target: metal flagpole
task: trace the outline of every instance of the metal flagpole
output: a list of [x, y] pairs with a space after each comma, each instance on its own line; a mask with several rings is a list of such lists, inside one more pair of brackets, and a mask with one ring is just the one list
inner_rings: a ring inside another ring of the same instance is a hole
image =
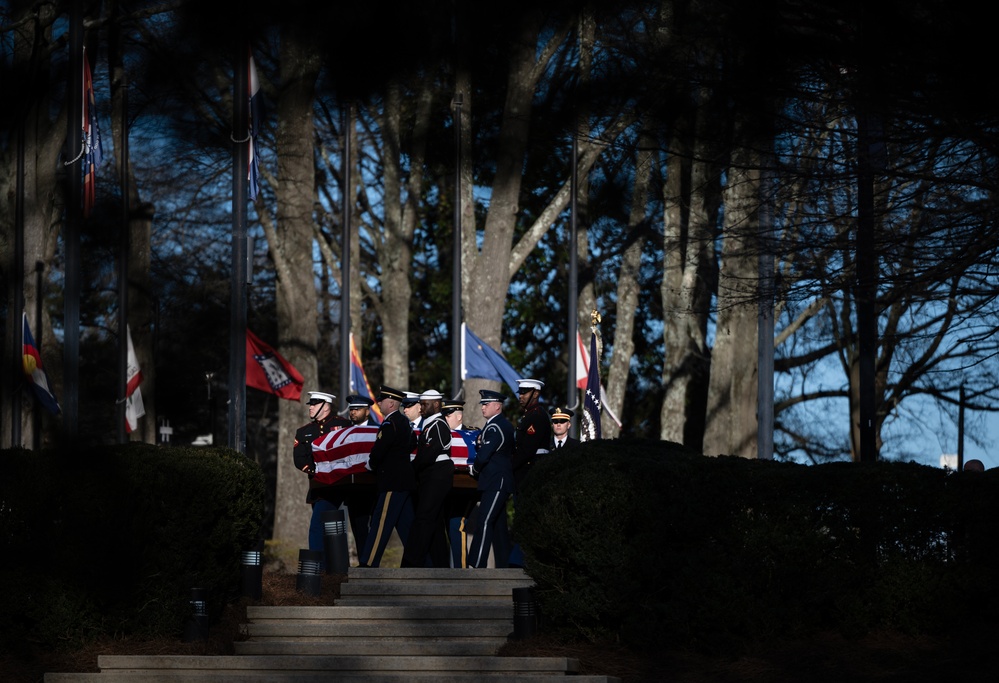
[[246, 280], [248, 172], [249, 156], [249, 51], [245, 42], [240, 38], [235, 41], [233, 100], [233, 165], [232, 210], [233, 217], [231, 295], [229, 390], [229, 416], [228, 446], [241, 453], [245, 452], [246, 432]]
[[118, 364], [119, 368], [118, 391], [119, 400], [116, 407], [117, 433], [119, 443], [126, 443], [128, 439], [126, 427], [126, 411], [128, 371], [128, 336], [127, 332], [128, 310], [128, 279], [130, 240], [128, 168], [128, 146], [127, 87], [124, 74], [124, 67], [122, 67], [121, 84], [121, 116], [120, 165], [120, 185], [122, 197], [122, 207], [118, 281], [119, 314], [118, 319]]
[[346, 407], [346, 397], [349, 393], [350, 363], [350, 346], [349, 339], [351, 328], [350, 297], [351, 243], [350, 237], [351, 231], [350, 221], [353, 198], [351, 187], [351, 128], [354, 124], [351, 110], [352, 104], [347, 104], [343, 113], [343, 133], [344, 137], [342, 165], [343, 186], [341, 232], [341, 279], [340, 350], [340, 386], [339, 397], [341, 410]]
[[[81, 282], [80, 259], [80, 225], [82, 217], [82, 173], [78, 163], [82, 157], [82, 127], [84, 90], [83, 83], [83, 37], [82, 0], [74, 0], [70, 18], [69, 99], [67, 122], [66, 159], [73, 160], [68, 175], [68, 195], [64, 239], [65, 261], [64, 343], [63, 357], [64, 377], [62, 412], [64, 433], [69, 443], [75, 442], [78, 431], [79, 403], [79, 362], [80, 286]], [[43, 344], [40, 329], [38, 343]]]
[[765, 155], [760, 181], [761, 191], [759, 217], [760, 249], [758, 265], [759, 282], [758, 335], [758, 397], [757, 420], [757, 458], [763, 460], [773, 460], [774, 358], [774, 304], [775, 300], [774, 281], [773, 220], [774, 213], [771, 156]]
[[[23, 360], [23, 319], [21, 315], [24, 305], [24, 190], [25, 150], [25, 107], [23, 106], [19, 117], [17, 139], [17, 163], [15, 213], [15, 231], [12, 298], [13, 306], [8, 315], [10, 350], [9, 359], [10, 381], [7, 385], [11, 401], [11, 447], [21, 447], [22, 389], [24, 383]], [[36, 298], [40, 299], [42, 294], [40, 287], [36, 293]]]
[[[578, 232], [577, 209], [578, 179], [578, 128], [574, 128], [572, 139], [570, 198], [569, 279], [568, 286], [567, 323], [567, 338], [569, 350], [568, 357], [568, 370], [566, 404], [571, 409], [575, 409], [579, 404], [576, 383], [577, 370], [576, 366], [578, 322]], [[578, 428], [578, 422], [573, 428]]]
[[461, 248], [462, 244], [461, 205], [461, 174], [462, 170], [461, 157], [461, 111], [463, 100], [463, 94], [459, 92], [455, 94], [453, 103], [454, 113], [455, 145], [455, 186], [453, 240], [452, 305], [451, 345], [452, 349], [452, 396], [457, 397], [462, 388], [461, 383], [461, 359], [462, 325], [463, 317], [461, 308], [462, 296], [462, 269]]

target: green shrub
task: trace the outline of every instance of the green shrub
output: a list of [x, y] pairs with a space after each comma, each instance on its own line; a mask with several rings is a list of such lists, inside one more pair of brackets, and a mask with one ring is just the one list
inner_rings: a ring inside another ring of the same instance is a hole
[[632, 647], [655, 648], [668, 644], [736, 653], [749, 640], [782, 636], [803, 636], [822, 629], [837, 629], [849, 636], [884, 627], [924, 634], [974, 619], [995, 619], [997, 592], [985, 579], [999, 567], [998, 533], [988, 521], [996, 519], [999, 479], [991, 473], [955, 474], [911, 463], [800, 465], [730, 457], [706, 458], [665, 442], [597, 441], [545, 459], [533, 468], [528, 485], [519, 493], [513, 531], [525, 550], [528, 572], [535, 580], [542, 611], [551, 626], [570, 629], [593, 639], [613, 634]]
[[13, 559], [0, 570], [5, 585], [20, 588], [2, 598], [6, 619], [0, 647], [6, 651], [27, 639], [52, 647], [78, 642], [99, 633], [179, 634], [191, 612], [189, 601], [191, 587], [208, 588], [210, 618], [218, 618], [227, 602], [239, 594], [241, 552], [257, 543], [263, 513], [264, 481], [260, 469], [251, 459], [228, 449], [179, 449], [132, 444], [98, 450], [30, 452], [18, 449], [0, 454], [0, 537], [5, 557]]

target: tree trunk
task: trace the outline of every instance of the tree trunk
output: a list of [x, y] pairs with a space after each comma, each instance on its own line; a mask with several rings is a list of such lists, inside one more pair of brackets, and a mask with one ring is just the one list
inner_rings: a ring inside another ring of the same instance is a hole
[[[661, 417], [661, 434], [663, 439], [681, 443], [699, 451], [703, 440], [703, 425], [710, 357], [706, 339], [714, 271], [714, 242], [718, 203], [718, 180], [709, 142], [705, 133], [706, 123], [701, 119], [695, 134], [689, 181], [689, 195], [673, 195], [674, 178], [667, 185], [663, 289], [665, 356], [663, 381], [665, 388]], [[680, 206], [685, 196], [689, 198], [689, 212], [685, 225]], [[670, 163], [671, 177], [678, 162]], [[704, 116], [704, 108], [697, 114]]]
[[[313, 208], [315, 197], [314, 128], [313, 110], [315, 85], [320, 66], [318, 52], [310, 42], [291, 30], [285, 30], [281, 42], [281, 70], [282, 86], [279, 99], [277, 137], [279, 190], [277, 194], [277, 225], [270, 248], [276, 270], [276, 308], [278, 327], [278, 351], [303, 374], [306, 390], [335, 390], [319, 382], [316, 355], [318, 338], [317, 315], [317, 296], [313, 258]], [[292, 446], [296, 429], [309, 420], [302, 404], [283, 400], [279, 402], [279, 427], [277, 481], [273, 538], [283, 555], [306, 546], [311, 513], [305, 502], [308, 484], [307, 477], [295, 468], [292, 459]]]
[[711, 368], [703, 452], [707, 455], [737, 455], [743, 457], [757, 457], [757, 437], [758, 309], [757, 303], [759, 212], [759, 154], [750, 149], [741, 146], [735, 152], [727, 174], [727, 184], [724, 195], [725, 213], [724, 241], [718, 287], [716, 337], [711, 356]]
[[[617, 284], [616, 307], [616, 324], [613, 335], [613, 349], [610, 360], [606, 384], [608, 407], [617, 415], [622, 415], [631, 361], [634, 350], [634, 325], [639, 303], [641, 257], [646, 240], [641, 225], [646, 219], [646, 208], [648, 204], [651, 168], [656, 156], [651, 152], [652, 146], [647, 135], [642, 134], [639, 141], [629, 221], [629, 227], [632, 237], [623, 254]], [[616, 438], [620, 432], [618, 425], [606, 416], [601, 422], [603, 438]]]

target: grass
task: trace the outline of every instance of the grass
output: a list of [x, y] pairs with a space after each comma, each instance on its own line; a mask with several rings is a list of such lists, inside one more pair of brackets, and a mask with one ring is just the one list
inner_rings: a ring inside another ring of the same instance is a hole
[[[543, 633], [524, 641], [506, 643], [500, 656], [553, 656], [578, 658], [582, 673], [616, 676], [624, 683], [652, 683], [667, 680], [673, 683], [788, 683], [795, 682], [918, 683], [991, 680], [995, 670], [991, 652], [999, 632], [978, 631], [941, 637], [915, 636], [896, 633], [872, 633], [856, 640], [828, 633], [806, 640], [760, 642], [739, 658], [669, 649], [654, 653], [638, 653], [612, 642], [596, 643], [568, 640]], [[98, 655], [158, 654], [163, 655], [232, 655], [234, 642], [245, 639], [246, 605], [330, 605], [339, 597], [339, 576], [323, 576], [322, 595], [313, 598], [296, 591], [296, 575], [283, 572], [264, 572], [262, 599], [258, 603], [245, 599], [228, 606], [221, 621], [211, 626], [207, 642], [183, 643], [180, 636], [149, 639], [129, 637], [104, 637], [76, 650], [54, 651], [40, 649], [0, 659], [0, 681], [7, 683], [42, 683], [45, 672], [97, 672]]]

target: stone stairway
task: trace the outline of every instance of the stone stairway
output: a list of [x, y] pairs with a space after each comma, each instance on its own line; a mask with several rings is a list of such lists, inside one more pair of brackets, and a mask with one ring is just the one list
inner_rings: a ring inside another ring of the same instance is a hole
[[496, 654], [514, 630], [513, 589], [533, 585], [531, 580], [521, 569], [446, 569], [350, 568], [335, 605], [326, 607], [248, 606], [247, 640], [234, 643], [234, 656], [98, 656], [99, 674], [46, 673], [45, 683], [105, 683], [110, 681], [224, 683], [273, 681], [279, 683], [349, 682], [354, 683], [474, 683], [485, 681], [523, 681], [531, 683], [619, 683], [615, 677], [579, 674], [579, 660], [562, 657], [501, 657]]

